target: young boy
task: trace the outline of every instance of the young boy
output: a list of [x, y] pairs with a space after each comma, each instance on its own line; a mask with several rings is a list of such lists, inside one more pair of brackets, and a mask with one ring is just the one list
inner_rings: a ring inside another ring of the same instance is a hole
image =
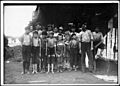
[[23, 63], [23, 72], [20, 74], [25, 74], [27, 70], [28, 75], [29, 73], [30, 60], [31, 54], [31, 37], [29, 33], [29, 29], [27, 26], [25, 29], [25, 33], [21, 38], [22, 49]]
[[48, 56], [47, 60], [48, 64], [48, 69], [47, 73], [49, 73], [50, 71], [50, 64], [52, 68], [51, 69], [52, 74], [53, 73], [54, 73], [53, 69], [54, 70], [55, 56], [55, 49], [56, 45], [55, 47], [56, 43], [56, 39], [52, 36], [55, 34], [51, 31], [49, 34], [49, 38], [47, 38], [47, 49], [48, 51], [47, 52]]
[[65, 43], [64, 43], [62, 34], [60, 34], [59, 33], [58, 38], [56, 49], [57, 63], [58, 68], [57, 72], [63, 72], [63, 62], [65, 51]]
[[41, 53], [40, 57], [41, 55], [41, 59], [42, 67], [41, 65], [42, 72], [45, 72], [46, 67], [47, 63], [46, 60], [47, 62], [47, 33], [48, 32], [44, 31], [43, 30], [42, 35], [40, 47], [40, 55]]
[[64, 38], [65, 46], [65, 54], [64, 65], [64, 69], [69, 69], [70, 72], [70, 34], [67, 30], [67, 32], [65, 32], [65, 40]]
[[77, 60], [79, 48], [79, 45], [76, 34], [72, 34], [71, 36], [70, 45], [70, 50], [71, 54], [70, 52], [71, 56], [71, 60], [70, 61], [72, 69], [75, 69], [73, 70], [77, 71]]
[[32, 60], [33, 68], [33, 72], [31, 73], [35, 74], [33, 73], [37, 73], [37, 66], [39, 59], [39, 53], [40, 47], [39, 49], [40, 43], [40, 41], [39, 36], [37, 31], [36, 31], [34, 32], [33, 32], [32, 45]]

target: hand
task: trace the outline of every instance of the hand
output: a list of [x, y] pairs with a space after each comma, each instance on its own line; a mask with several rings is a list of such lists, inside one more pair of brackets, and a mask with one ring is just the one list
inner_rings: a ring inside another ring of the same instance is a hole
[[81, 53], [81, 48], [79, 51], [80, 55]]
[[93, 50], [93, 47], [91, 47], [91, 50]]
[[38, 55], [41, 57], [41, 54]]

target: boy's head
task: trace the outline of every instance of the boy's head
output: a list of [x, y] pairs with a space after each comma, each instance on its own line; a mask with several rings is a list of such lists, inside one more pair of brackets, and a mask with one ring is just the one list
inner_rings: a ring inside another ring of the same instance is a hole
[[58, 40], [63, 40], [63, 35], [61, 34], [58, 35]]
[[47, 35], [47, 32], [45, 31], [42, 32], [42, 36], [44, 39]]
[[29, 34], [30, 31], [28, 27], [25, 28], [25, 33], [28, 34]]
[[76, 30], [74, 26], [71, 28], [72, 33], [73, 32], [75, 32], [75, 30]]
[[54, 34], [52, 30], [49, 34], [49, 37], [52, 38]]
[[71, 36], [74, 40], [76, 38], [76, 34], [72, 34]]
[[38, 22], [36, 25], [36, 30], [40, 30], [41, 28], [41, 26]]
[[62, 25], [60, 28], [59, 26], [59, 33], [62, 33], [63, 29]]
[[100, 31], [98, 27], [96, 27], [95, 30], [96, 34], [97, 33]]
[[56, 26], [54, 29], [54, 32], [58, 32], [58, 28]]
[[82, 25], [82, 30], [85, 31], [86, 31], [87, 25], [87, 23], [86, 23]]
[[52, 27], [50, 23], [48, 26], [48, 31], [51, 31], [52, 29]]
[[38, 32], [36, 31], [34, 32], [33, 33], [33, 37], [36, 38], [38, 37]]

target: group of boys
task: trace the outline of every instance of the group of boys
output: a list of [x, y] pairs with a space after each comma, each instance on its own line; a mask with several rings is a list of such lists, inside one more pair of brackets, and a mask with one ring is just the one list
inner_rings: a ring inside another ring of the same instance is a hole
[[[91, 31], [87, 29], [87, 25], [85, 24], [82, 25], [82, 28], [80, 32], [78, 34], [75, 30], [75, 27], [72, 27], [71, 32], [69, 31], [63, 31], [63, 27], [62, 26], [58, 28], [56, 27], [53, 28], [52, 26], [48, 25], [47, 30], [46, 29], [46, 28], [41, 29], [41, 27], [38, 23], [34, 28], [36, 29], [34, 30], [33, 31], [33, 26], [28, 27], [30, 28], [25, 28], [25, 33], [22, 37], [21, 40], [22, 46], [23, 64], [23, 70], [22, 74], [29, 73], [30, 73], [30, 65], [32, 60], [32, 73], [38, 73], [38, 71], [49, 73], [51, 72], [54, 73], [56, 68], [57, 72], [62, 72], [66, 69], [70, 71], [72, 70], [77, 71], [78, 67], [81, 67], [82, 72], [85, 72], [85, 61], [86, 53], [87, 53], [89, 61], [89, 70], [90, 72], [94, 72], [96, 69], [96, 67], [95, 56], [98, 48], [104, 49], [103, 40], [103, 36], [101, 32], [100, 32], [98, 28], [96, 28], [96, 31], [92, 33]], [[95, 46], [100, 42], [101, 42], [100, 45], [96, 46], [98, 47], [94, 49], [94, 45]]]

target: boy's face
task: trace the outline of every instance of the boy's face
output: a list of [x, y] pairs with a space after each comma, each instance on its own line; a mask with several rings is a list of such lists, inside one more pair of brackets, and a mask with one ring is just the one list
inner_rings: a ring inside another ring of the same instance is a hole
[[62, 30], [59, 30], [59, 33], [62, 33]]
[[43, 38], [46, 38], [46, 35], [42, 35]]
[[27, 30], [26, 28], [25, 33], [28, 34], [29, 32], [28, 28]]
[[51, 31], [52, 29], [53, 28], [49, 26], [48, 29], [48, 31]]
[[53, 34], [51, 32], [49, 36], [50, 36], [51, 39], [53, 36]]
[[38, 34], [34, 33], [33, 35], [36, 39], [38, 36]]
[[30, 30], [33, 30], [33, 26], [30, 26]]
[[58, 29], [56, 28], [54, 28], [54, 32], [58, 32]]
[[68, 41], [70, 38], [70, 36], [69, 35], [65, 35], [65, 37]]
[[74, 40], [76, 37], [76, 35], [73, 35]]
[[73, 31], [71, 32], [75, 32], [75, 28], [70, 29]]
[[62, 40], [62, 36], [58, 36], [58, 40]]

